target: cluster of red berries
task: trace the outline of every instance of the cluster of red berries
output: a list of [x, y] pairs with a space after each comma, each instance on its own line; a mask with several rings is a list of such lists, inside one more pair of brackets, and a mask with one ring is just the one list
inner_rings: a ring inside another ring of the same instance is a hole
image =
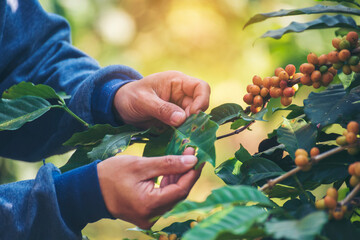
[[[350, 145], [352, 145], [358, 142], [358, 140], [357, 136], [359, 133], [359, 124], [355, 121], [350, 121], [347, 125], [347, 129], [344, 131], [343, 136], [339, 136], [336, 140], [336, 143], [341, 146]], [[347, 148], [348, 153], [351, 155], [355, 155], [359, 153], [359, 146], [357, 145], [350, 147]]]
[[343, 205], [342, 206], [338, 206], [338, 191], [334, 188], [329, 188], [327, 191], [325, 198], [316, 201], [315, 205], [317, 209], [329, 209], [329, 212], [334, 219], [337, 220], [341, 220], [343, 217], [347, 210], [347, 206]]
[[311, 85], [316, 89], [322, 86], [328, 86], [332, 81], [334, 77], [337, 73], [337, 70], [331, 67], [331, 62], [329, 62], [327, 54], [324, 54], [318, 57], [315, 53], [309, 53], [307, 57], [308, 63], [303, 63], [300, 67], [300, 72], [304, 74], [301, 78], [300, 82], [304, 85], [311, 86]]
[[302, 74], [300, 73], [296, 73], [296, 68], [293, 64], [288, 64], [285, 69], [281, 68], [277, 68], [275, 71], [275, 76], [262, 78], [256, 75], [252, 78], [253, 84], [247, 85], [247, 94], [243, 98], [244, 102], [250, 105], [250, 110], [252, 113], [256, 113], [260, 111], [263, 107], [267, 100], [271, 98], [277, 98], [281, 97], [281, 105], [287, 106], [291, 104], [292, 98], [297, 90], [298, 86], [292, 84], [291, 80], [294, 79], [301, 78]]
[[359, 44], [359, 38], [356, 32], [352, 31], [342, 38], [335, 38], [332, 40], [332, 44], [336, 49], [328, 54], [328, 59], [333, 65], [334, 69], [342, 69], [343, 73], [347, 75], [351, 74], [352, 72], [356, 72], [356, 73], [360, 72], [360, 66], [359, 62], [360, 60], [359, 55], [360, 51]]
[[[312, 165], [311, 165], [308, 152], [304, 149], [297, 149], [295, 153], [295, 164], [299, 167], [304, 171], [306, 171], [310, 170]], [[310, 151], [310, 157], [314, 157], [320, 154], [320, 150], [316, 147], [313, 147]]]

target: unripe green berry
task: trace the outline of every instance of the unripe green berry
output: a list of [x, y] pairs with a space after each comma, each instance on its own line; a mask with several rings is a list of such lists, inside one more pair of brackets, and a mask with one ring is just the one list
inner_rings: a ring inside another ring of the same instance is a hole
[[340, 49], [341, 50], [346, 49], [350, 49], [351, 46], [349, 41], [347, 40], [342, 40], [339, 45]]
[[328, 67], [324, 65], [319, 68], [319, 69], [321, 73], [326, 73], [328, 71]]
[[337, 62], [339, 63], [334, 63], [333, 66], [333, 68], [338, 70], [342, 68], [344, 64], [341, 62]]
[[338, 145], [343, 146], [347, 144], [346, 137], [347, 136], [339, 136], [338, 138], [337, 136], [336, 142]]
[[352, 56], [348, 61], [349, 64], [355, 66], [353, 65], [357, 65], [358, 64], [360, 60], [358, 56]]

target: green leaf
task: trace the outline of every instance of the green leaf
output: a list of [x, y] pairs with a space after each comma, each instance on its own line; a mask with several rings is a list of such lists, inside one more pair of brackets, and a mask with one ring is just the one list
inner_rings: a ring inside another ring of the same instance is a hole
[[265, 223], [266, 232], [272, 235], [275, 239], [301, 239], [305, 240], [309, 239], [310, 240], [314, 239], [316, 235], [320, 234], [322, 229], [328, 220], [328, 216], [325, 212], [321, 211], [316, 212], [312, 213], [299, 220], [275, 220]]
[[268, 212], [261, 208], [253, 206], [248, 207], [239, 206], [235, 207], [232, 207], [216, 213], [201, 222], [192, 229], [184, 234], [183, 240], [201, 240], [205, 239], [209, 240], [220, 239], [225, 239], [221, 235], [228, 233], [235, 234], [241, 239], [251, 228], [255, 224], [264, 222], [269, 214]]
[[114, 127], [109, 124], [97, 124], [95, 125], [90, 127], [85, 131], [73, 134], [73, 136], [62, 145], [67, 146], [75, 146], [79, 145], [83, 146], [92, 145], [99, 143], [105, 136], [106, 135], [112, 135], [128, 131], [133, 131], [134, 129], [135, 128], [129, 125], [125, 125], [120, 127]]
[[263, 21], [269, 18], [288, 16], [307, 14], [331, 13], [343, 13], [348, 14], [359, 15], [360, 17], [360, 10], [354, 8], [350, 8], [340, 4], [335, 6], [327, 6], [319, 4], [314, 6], [305, 8], [297, 9], [292, 9], [288, 10], [282, 9], [278, 11], [266, 13], [257, 14], [250, 19], [244, 26], [245, 29], [249, 25]]
[[358, 226], [351, 222], [347, 219], [343, 219], [341, 220], [332, 220], [327, 223], [324, 227], [321, 235], [328, 237], [328, 239], [345, 240], [355, 239], [359, 239], [360, 235], [360, 230]]
[[276, 184], [274, 187], [265, 191], [269, 198], [279, 198], [283, 199], [291, 197], [297, 197], [301, 192], [301, 190], [295, 187], [289, 186], [282, 184]]
[[248, 121], [248, 122], [257, 120], [260, 121], [267, 121], [263, 119], [264, 115], [267, 113], [268, 109], [266, 108], [263, 109], [259, 112], [255, 114], [253, 114], [250, 116], [248, 115], [244, 112], [240, 112], [240, 114], [243, 120]]
[[149, 141], [145, 146], [143, 153], [143, 156], [146, 157], [150, 157], [163, 156], [165, 155], [167, 146], [170, 141], [174, 131], [173, 129], [169, 128], [163, 133], [157, 137], [152, 137]]
[[285, 148], [292, 158], [295, 159], [295, 151], [300, 148], [304, 149], [309, 152], [312, 147], [315, 146], [317, 134], [317, 129], [314, 125], [310, 124], [305, 121], [301, 119], [297, 120], [289, 120], [285, 118], [282, 124], [277, 130], [278, 137], [277, 141], [285, 145]]
[[71, 156], [67, 163], [63, 166], [60, 169], [62, 173], [66, 172], [79, 167], [83, 166], [92, 162], [93, 162], [87, 155], [88, 152], [92, 150], [93, 147], [91, 146], [82, 146], [84, 147], [79, 147]]
[[238, 185], [241, 181], [242, 183], [243, 176], [240, 171], [240, 168], [242, 164], [243, 163], [235, 158], [233, 158], [224, 162], [215, 169], [215, 174], [221, 179], [228, 185]]
[[251, 155], [243, 146], [244, 145], [240, 144], [240, 149], [235, 152], [235, 155], [236, 159], [237, 159], [242, 162], [245, 162], [251, 159], [252, 156]]
[[291, 111], [287, 116], [286, 118], [288, 119], [292, 119], [297, 117], [303, 114], [304, 114], [304, 107], [295, 105], [296, 104], [292, 104], [286, 107], [285, 108], [281, 107], [272, 108], [273, 113], [277, 111], [284, 110]]
[[314, 124], [321, 128], [334, 123], [347, 124], [348, 120], [354, 120], [356, 115], [360, 114], [360, 87], [354, 87], [348, 94], [344, 89], [342, 85], [332, 85], [324, 91], [318, 93], [310, 92], [308, 99], [304, 99], [304, 111], [306, 115], [310, 120]]
[[215, 166], [215, 150], [214, 143], [216, 139], [216, 132], [219, 126], [218, 124], [211, 120], [210, 121], [210, 116], [202, 112], [198, 114], [194, 114], [189, 117], [185, 122], [185, 123], [176, 129], [172, 138], [166, 149], [166, 155], [181, 155], [187, 146], [196, 148], [196, 155], [198, 159], [197, 167], [202, 163], [207, 161], [208, 162]]
[[30, 96], [26, 96], [16, 99], [0, 99], [0, 131], [5, 130], [14, 130], [18, 129], [26, 123], [34, 120], [38, 118], [48, 111], [54, 106], [44, 99], [38, 97]]
[[244, 183], [251, 184], [257, 183], [257, 182], [268, 178], [275, 177], [281, 175], [285, 173], [278, 165], [271, 161], [264, 158], [257, 157], [253, 157], [251, 160], [244, 162], [241, 166], [241, 173], [245, 175], [246, 175], [246, 179]]
[[18, 84], [14, 85], [7, 90], [3, 91], [2, 98], [8, 99], [12, 99], [19, 98], [25, 96], [34, 96], [46, 99], [57, 99], [61, 101], [62, 101], [62, 98], [56, 93], [54, 89], [49, 86], [41, 84], [35, 85], [33, 83], [29, 82], [21, 82]]
[[178, 238], [181, 238], [185, 232], [191, 229], [190, 225], [191, 223], [192, 222], [196, 220], [188, 220], [184, 222], [176, 222], [165, 228], [160, 231], [169, 234], [176, 234]]
[[88, 157], [93, 161], [98, 159], [100, 160], [104, 160], [108, 158], [116, 155], [117, 153], [122, 152], [127, 148], [131, 140], [131, 138], [135, 135], [143, 133], [147, 131], [142, 131], [130, 126], [129, 127], [123, 128], [121, 132], [115, 135], [106, 135], [98, 146], [94, 147], [91, 152], [88, 153]]
[[227, 104], [223, 104], [211, 110], [210, 114], [211, 116], [211, 120], [215, 122], [219, 125], [221, 125], [227, 122], [235, 119], [239, 117], [241, 112], [243, 112], [243, 108], [239, 105], [234, 103], [225, 103]]
[[230, 128], [234, 130], [235, 130], [243, 126], [244, 126], [250, 122], [245, 120], [241, 118], [236, 120], [231, 124], [231, 127]]
[[340, 15], [332, 16], [324, 15], [319, 18], [315, 20], [309, 22], [303, 23], [293, 22], [289, 25], [286, 27], [276, 30], [271, 30], [267, 32], [261, 36], [262, 38], [269, 37], [276, 39], [280, 39], [284, 34], [294, 32], [302, 32], [307, 30], [316, 29], [320, 29], [338, 27], [351, 27], [356, 29], [357, 27], [356, 23], [352, 17], [346, 17], [342, 15]]
[[343, 73], [339, 74], [338, 75], [339, 78], [344, 87], [345, 90], [350, 90], [355, 87], [360, 85], [360, 74], [353, 72], [349, 75], [347, 75]]
[[223, 206], [228, 206], [234, 204], [245, 204], [249, 202], [260, 204], [260, 205], [271, 207], [275, 205], [262, 193], [255, 188], [247, 186], [225, 186], [218, 189], [212, 191], [212, 192], [207, 198], [204, 202], [194, 202], [186, 200], [178, 204], [169, 212], [164, 215], [165, 218], [172, 216], [177, 216], [186, 214], [192, 211], [196, 211], [207, 212], [211, 210], [216, 207]]

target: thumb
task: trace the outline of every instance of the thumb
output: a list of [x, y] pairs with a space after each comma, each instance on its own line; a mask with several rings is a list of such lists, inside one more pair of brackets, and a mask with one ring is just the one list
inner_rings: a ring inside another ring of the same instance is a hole
[[184, 173], [190, 170], [195, 166], [197, 162], [197, 158], [193, 155], [166, 155], [168, 156], [156, 157], [152, 157], [148, 158], [144, 157], [140, 162], [141, 166], [141, 175], [145, 180], [153, 178], [159, 176], [173, 174], [179, 174]]
[[148, 99], [148, 101], [147, 102], [151, 105], [147, 108], [148, 110], [148, 114], [149, 114], [155, 118], [168, 125], [174, 126], [178, 126], [182, 124], [186, 119], [186, 115], [184, 110], [178, 106], [172, 103], [163, 100], [157, 96], [154, 96], [153, 99]]

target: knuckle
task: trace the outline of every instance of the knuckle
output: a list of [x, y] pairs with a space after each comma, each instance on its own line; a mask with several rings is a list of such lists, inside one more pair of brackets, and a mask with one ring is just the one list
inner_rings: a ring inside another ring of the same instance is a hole
[[171, 168], [176, 166], [176, 162], [177, 162], [175, 158], [172, 156], [164, 156], [163, 164], [165, 168]]

